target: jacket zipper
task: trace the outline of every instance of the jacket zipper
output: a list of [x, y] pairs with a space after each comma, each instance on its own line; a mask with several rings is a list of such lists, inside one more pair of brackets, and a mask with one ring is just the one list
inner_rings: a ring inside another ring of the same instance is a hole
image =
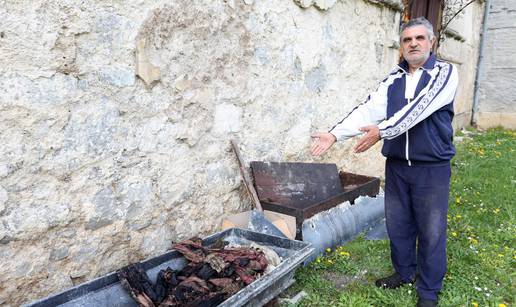
[[409, 138], [408, 129], [405, 134], [406, 134], [406, 149], [405, 147], [406, 153], [406, 158], [408, 162], [408, 166], [411, 166], [411, 162], [409, 158]]
[[[406, 134], [406, 149], [405, 147], [406, 154], [405, 152], [406, 159], [408, 162], [408, 166], [411, 166], [411, 162], [409, 156], [409, 130], [407, 130], [405, 134]], [[407, 104], [409, 104], [410, 103], [410, 99], [407, 99]]]

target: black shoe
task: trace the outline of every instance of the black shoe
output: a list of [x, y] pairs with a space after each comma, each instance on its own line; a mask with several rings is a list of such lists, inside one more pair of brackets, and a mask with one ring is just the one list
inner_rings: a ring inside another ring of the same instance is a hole
[[387, 277], [376, 280], [375, 284], [377, 287], [391, 289], [395, 289], [405, 284], [411, 283], [409, 282], [405, 282], [399, 274], [395, 272], [395, 273]]
[[416, 307], [434, 307], [438, 306], [437, 301], [438, 300], [433, 300], [425, 299], [418, 297], [418, 301]]

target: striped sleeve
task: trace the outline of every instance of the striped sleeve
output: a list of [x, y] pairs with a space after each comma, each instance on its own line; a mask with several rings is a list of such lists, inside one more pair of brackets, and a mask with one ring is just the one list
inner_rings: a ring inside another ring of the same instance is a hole
[[382, 139], [392, 139], [402, 134], [423, 120], [442, 107], [453, 102], [456, 92], [458, 84], [458, 75], [457, 70], [452, 64], [441, 62], [436, 63], [437, 69], [434, 69], [431, 79], [427, 86], [422, 90], [418, 96], [391, 117], [385, 120], [378, 125], [380, 129], [380, 135]]
[[342, 120], [329, 130], [336, 138], [339, 141], [345, 140], [352, 137], [363, 133], [358, 129], [367, 125], [378, 124], [386, 118], [387, 94], [388, 88], [395, 80], [401, 76], [400, 72], [395, 71], [380, 83], [376, 91], [372, 92], [365, 101], [357, 106], [348, 113]]

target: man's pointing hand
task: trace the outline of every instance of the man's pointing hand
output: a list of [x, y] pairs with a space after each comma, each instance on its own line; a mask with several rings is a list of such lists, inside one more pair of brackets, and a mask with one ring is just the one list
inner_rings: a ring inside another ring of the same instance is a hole
[[311, 147], [311, 154], [315, 156], [319, 156], [324, 154], [336, 141], [336, 137], [333, 134], [329, 133], [316, 133], [311, 136], [314, 140], [314, 142]]
[[354, 148], [354, 153], [359, 153], [363, 152], [367, 150], [380, 140], [380, 132], [378, 126], [374, 125], [368, 125], [370, 126], [361, 127], [359, 130], [366, 133], [365, 134], [358, 142]]

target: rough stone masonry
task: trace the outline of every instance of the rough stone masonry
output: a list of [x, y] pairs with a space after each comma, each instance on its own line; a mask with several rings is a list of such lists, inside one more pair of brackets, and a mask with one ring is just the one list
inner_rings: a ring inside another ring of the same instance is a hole
[[515, 80], [514, 76], [516, 72], [516, 59], [514, 56], [514, 43], [516, 39], [516, 1], [504, 0], [493, 0], [490, 7], [485, 36], [485, 46], [482, 65], [480, 70], [479, 83], [478, 114], [476, 114], [476, 123], [483, 128], [490, 127], [503, 126], [507, 128], [516, 129], [516, 90], [514, 86]]
[[[307, 152], [311, 132], [327, 129], [354, 105], [360, 102], [397, 60], [397, 35], [400, 13], [391, 0], [389, 6], [359, 0], [335, 1], [315, 1], [315, 6], [299, 7], [299, 2], [266, 0], [170, 1], [133, 0], [129, 1], [0, 0], [0, 259], [0, 305], [16, 305], [36, 299], [114, 270], [132, 262], [163, 253], [174, 241], [218, 231], [223, 216], [248, 209], [249, 205], [239, 190], [241, 180], [235, 158], [229, 150], [229, 138], [238, 139], [245, 160], [314, 162]], [[320, 161], [338, 162], [340, 167], [349, 171], [371, 175], [382, 174], [382, 160], [377, 146], [371, 152], [358, 156], [350, 153], [351, 141]]]

